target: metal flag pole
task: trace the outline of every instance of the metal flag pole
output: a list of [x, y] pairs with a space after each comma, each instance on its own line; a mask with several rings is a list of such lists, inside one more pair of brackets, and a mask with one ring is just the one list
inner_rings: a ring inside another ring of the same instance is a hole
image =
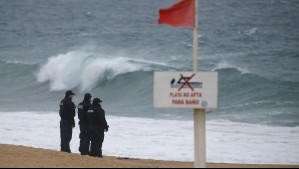
[[[194, 167], [197, 168], [206, 168], [206, 113], [205, 109], [194, 109]], [[197, 13], [198, 5], [198, 0], [195, 0], [195, 25], [193, 33], [194, 35], [194, 50], [193, 71], [198, 73], [199, 69], [199, 37], [198, 16], [198, 11]]]

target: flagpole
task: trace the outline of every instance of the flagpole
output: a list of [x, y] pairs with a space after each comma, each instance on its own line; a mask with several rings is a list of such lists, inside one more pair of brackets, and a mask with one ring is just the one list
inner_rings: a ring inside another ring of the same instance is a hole
[[[205, 109], [194, 109], [194, 167], [197, 168], [206, 168], [206, 114]], [[193, 31], [194, 37], [194, 52], [193, 67], [193, 71], [198, 73], [199, 69], [199, 37], [198, 16], [198, 0], [195, 0], [195, 26]]]
[[198, 71], [199, 67], [199, 42], [198, 38], [199, 34], [198, 23], [198, 13], [197, 15], [198, 2], [199, 1], [195, 0], [195, 27], [193, 28], [194, 42], [194, 52], [193, 65], [193, 69], [196, 73]]

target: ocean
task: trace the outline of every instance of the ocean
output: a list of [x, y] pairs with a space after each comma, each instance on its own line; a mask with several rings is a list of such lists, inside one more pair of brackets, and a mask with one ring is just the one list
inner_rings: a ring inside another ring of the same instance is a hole
[[[87, 91], [102, 99], [111, 128], [103, 148], [107, 155], [182, 161], [193, 161], [193, 112], [188, 109], [154, 109], [153, 104], [153, 75], [155, 71], [192, 71], [193, 53], [193, 31], [189, 28], [172, 28], [166, 25], [157, 25], [158, 10], [169, 6], [178, 1], [172, 0], [54, 0], [47, 1], [32, 0], [0, 0], [0, 118], [0, 143], [13, 144], [59, 150], [59, 103], [67, 89], [72, 89], [77, 95], [73, 101], [78, 105]], [[207, 111], [207, 153], [209, 162], [299, 164], [299, 40], [299, 0], [252, 0], [248, 1], [226, 0], [199, 0], [199, 53], [200, 71], [217, 71], [219, 75], [219, 109]], [[72, 150], [76, 153], [78, 142], [78, 126], [72, 140]]]

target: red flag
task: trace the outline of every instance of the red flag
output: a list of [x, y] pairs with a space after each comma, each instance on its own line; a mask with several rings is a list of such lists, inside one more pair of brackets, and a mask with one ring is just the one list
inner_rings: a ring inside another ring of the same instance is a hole
[[175, 4], [169, 8], [167, 9], [160, 9], [159, 11], [160, 17], [158, 22], [160, 23], [158, 24], [168, 24], [175, 27], [195, 27], [195, 0], [181, 0], [181, 1]]

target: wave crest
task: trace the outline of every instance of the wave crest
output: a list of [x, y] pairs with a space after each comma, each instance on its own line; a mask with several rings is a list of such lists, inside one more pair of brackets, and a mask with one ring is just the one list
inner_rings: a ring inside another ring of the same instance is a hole
[[225, 61], [218, 63], [212, 71], [222, 70], [229, 69], [235, 69], [242, 73], [243, 74], [250, 74], [250, 73], [247, 68], [237, 66], [229, 63]]
[[113, 58], [109, 59], [96, 56], [83, 52], [68, 52], [70, 53], [63, 54], [49, 58], [46, 64], [42, 65], [37, 75], [37, 82], [50, 82], [50, 91], [57, 91], [76, 88], [79, 87], [81, 91], [87, 91], [93, 89], [97, 84], [99, 82], [106, 80], [110, 80], [117, 76], [122, 74], [140, 71], [151, 71], [150, 65], [155, 63], [144, 61], [136, 60], [128, 58], [122, 57]]

